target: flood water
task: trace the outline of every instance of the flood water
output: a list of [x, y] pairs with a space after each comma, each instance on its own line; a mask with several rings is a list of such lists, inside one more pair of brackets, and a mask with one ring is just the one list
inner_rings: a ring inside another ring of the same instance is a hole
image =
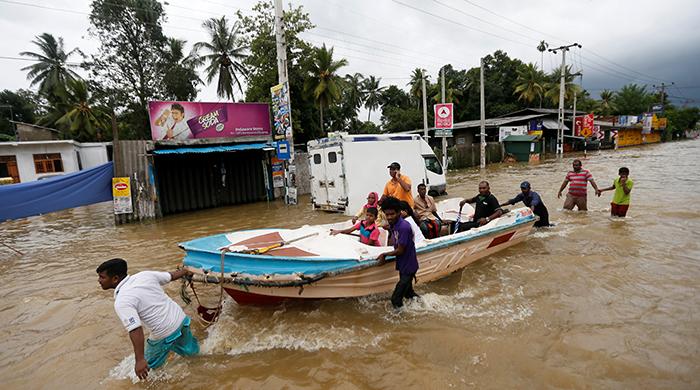
[[[687, 141], [591, 154], [584, 163], [600, 186], [610, 186], [620, 166], [629, 166], [634, 184], [631, 209], [624, 221], [609, 218], [610, 191], [599, 198], [589, 196], [589, 213], [563, 212], [556, 193], [573, 158], [534, 165], [493, 165], [481, 174], [477, 168], [452, 172], [447, 185], [451, 196], [474, 196], [480, 179], [489, 179], [493, 192], [502, 202], [518, 193], [520, 180], [529, 180], [545, 201], [556, 227], [535, 232], [528, 241], [480, 261], [445, 279], [416, 289], [423, 298], [396, 315], [390, 308], [387, 296], [287, 304], [271, 307], [239, 306], [228, 300], [222, 319], [208, 330], [193, 324], [194, 334], [201, 340], [202, 355], [192, 359], [173, 357], [163, 369], [152, 372], [148, 382], [134, 384], [132, 347], [113, 310], [112, 292], [101, 291], [94, 270], [101, 261], [115, 256], [128, 259], [131, 273], [146, 269], [173, 270], [183, 258], [177, 242], [233, 230], [276, 226], [291, 227], [342, 220], [342, 216], [311, 211], [306, 203], [292, 208], [276, 202], [215, 209], [173, 216], [153, 222], [114, 227], [109, 202], [0, 224], [0, 241], [25, 253], [21, 257], [0, 245], [0, 382], [3, 388], [207, 388], [308, 388], [312, 389], [419, 388], [645, 388], [694, 389], [700, 388], [700, 195], [700, 141]], [[166, 290], [179, 304], [179, 281], [166, 286]], [[204, 298], [214, 305], [219, 294], [215, 287], [208, 287]]]

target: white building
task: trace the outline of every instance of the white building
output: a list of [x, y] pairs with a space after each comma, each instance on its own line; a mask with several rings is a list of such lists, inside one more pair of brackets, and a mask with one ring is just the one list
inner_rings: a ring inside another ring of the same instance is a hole
[[15, 183], [32, 181], [51, 176], [66, 174], [94, 167], [106, 163], [110, 160], [107, 148], [112, 143], [81, 143], [70, 140], [47, 140], [43, 141], [7, 142], [0, 142], [0, 177], [12, 177]]

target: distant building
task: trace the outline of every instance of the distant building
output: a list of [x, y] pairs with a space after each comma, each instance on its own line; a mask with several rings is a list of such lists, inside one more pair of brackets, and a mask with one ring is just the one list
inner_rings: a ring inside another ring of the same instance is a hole
[[60, 133], [58, 130], [42, 126], [21, 122], [9, 121], [15, 125], [16, 140], [21, 142], [26, 141], [35, 141], [58, 140], [60, 139]]
[[7, 142], [0, 142], [0, 178], [11, 177], [14, 183], [33, 181], [48, 177], [70, 173], [104, 164], [111, 160], [111, 143], [81, 143], [71, 140], [39, 140], [41, 141]]

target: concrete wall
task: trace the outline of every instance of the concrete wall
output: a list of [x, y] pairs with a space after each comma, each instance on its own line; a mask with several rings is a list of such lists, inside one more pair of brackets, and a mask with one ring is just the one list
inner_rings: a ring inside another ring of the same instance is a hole
[[17, 141], [31, 141], [54, 140], [59, 140], [59, 135], [58, 131], [53, 130], [46, 128], [36, 126], [29, 124], [20, 123], [16, 123]]
[[82, 165], [82, 169], [87, 169], [107, 163], [109, 159], [107, 154], [106, 145], [105, 143], [81, 143], [78, 151], [80, 155]]
[[[49, 143], [33, 143], [9, 142], [0, 144], [0, 156], [13, 155], [16, 157], [19, 174], [20, 182], [25, 182], [34, 181], [41, 177], [74, 172], [79, 170], [75, 145], [71, 142]], [[63, 172], [39, 174], [36, 173], [33, 155], [46, 153], [60, 153], [63, 167]]]
[[303, 152], [301, 153], [296, 153], [295, 155], [294, 164], [296, 165], [297, 173], [297, 195], [310, 194], [310, 168], [309, 164], [308, 153]]

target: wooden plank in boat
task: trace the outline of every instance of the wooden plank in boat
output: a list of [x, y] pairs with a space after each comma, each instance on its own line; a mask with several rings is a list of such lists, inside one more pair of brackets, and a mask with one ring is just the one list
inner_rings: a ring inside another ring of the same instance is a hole
[[254, 237], [235, 243], [235, 245], [244, 245], [251, 249], [264, 248], [284, 241], [278, 232], [273, 232]]

